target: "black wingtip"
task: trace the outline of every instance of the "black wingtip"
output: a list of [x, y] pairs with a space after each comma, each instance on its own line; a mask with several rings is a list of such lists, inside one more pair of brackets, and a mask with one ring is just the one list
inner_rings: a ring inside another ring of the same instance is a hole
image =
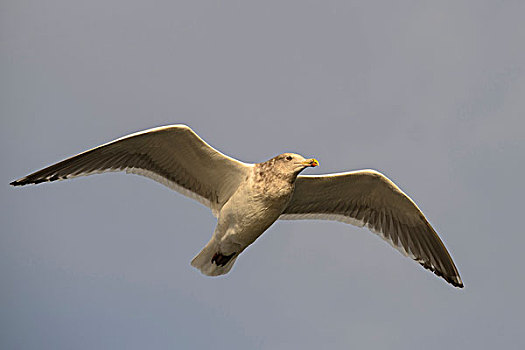
[[435, 270], [432, 271], [438, 276], [441, 277], [447, 282], [453, 286], [457, 288], [464, 288], [464, 285], [462, 281], [459, 276], [455, 275], [453, 276], [449, 276], [445, 275], [439, 271]]
[[13, 186], [17, 187], [19, 186], [23, 186], [25, 185], [37, 183], [36, 181], [30, 181], [30, 180], [26, 178], [22, 178], [11, 182], [10, 185]]
[[418, 261], [424, 268], [432, 272], [439, 277], [443, 278], [444, 280], [453, 286], [459, 288], [464, 288], [464, 285], [459, 274], [449, 274], [451, 275], [446, 274], [439, 270], [438, 270], [433, 266], [423, 261]]
[[447, 283], [448, 282], [455, 287], [460, 289], [464, 288], [464, 285], [461, 280], [451, 279], [446, 279]]
[[68, 178], [66, 177], [60, 177], [56, 174], [49, 177], [32, 176], [35, 174], [32, 174], [25, 177], [11, 182], [10, 185], [13, 186], [21, 186], [33, 184], [39, 184], [45, 182], [50, 182], [59, 180]]
[[446, 276], [442, 275], [441, 277], [445, 278], [444, 279], [455, 287], [460, 288], [460, 289], [465, 287], [459, 275], [450, 276]]
[[456, 276], [452, 277], [453, 278], [442, 276], [446, 281], [455, 287], [460, 289], [464, 288], [464, 285], [462, 281]]

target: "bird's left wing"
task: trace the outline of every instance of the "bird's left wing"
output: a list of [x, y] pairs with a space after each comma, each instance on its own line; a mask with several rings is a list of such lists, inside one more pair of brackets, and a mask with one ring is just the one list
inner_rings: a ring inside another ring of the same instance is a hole
[[423, 214], [412, 200], [405, 194], [391, 181], [379, 172], [372, 170], [364, 170], [344, 173], [318, 176], [298, 176], [292, 200], [279, 219], [320, 219], [341, 221], [359, 226], [366, 226], [374, 232], [378, 234], [395, 248], [405, 255], [410, 257], [425, 267], [455, 286], [462, 288], [463, 284], [453, 261], [444, 245]]
[[151, 178], [187, 196], [197, 200], [210, 208], [216, 214], [245, 178], [251, 168], [250, 164], [243, 163], [221, 153], [210, 146], [188, 127], [184, 125], [171, 125], [146, 130], [126, 136], [82, 153], [45, 168], [12, 182], [11, 185], [16, 186], [67, 179], [80, 176], [113, 171], [124, 171], [141, 175]]

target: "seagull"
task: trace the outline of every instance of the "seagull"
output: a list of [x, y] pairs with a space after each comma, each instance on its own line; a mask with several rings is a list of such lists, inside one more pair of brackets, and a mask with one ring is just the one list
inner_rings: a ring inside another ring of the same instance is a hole
[[98, 173], [123, 171], [148, 177], [207, 206], [217, 219], [217, 225], [211, 238], [204, 248], [191, 260], [191, 265], [210, 277], [227, 274], [241, 253], [279, 219], [310, 219], [333, 220], [367, 228], [381, 237], [399, 251], [454, 286], [462, 288], [463, 284], [455, 264], [440, 238], [412, 199], [383, 174], [374, 170], [362, 170], [322, 175], [299, 175], [305, 168], [318, 166], [319, 162], [313, 158], [307, 159], [300, 155], [292, 153], [280, 154], [264, 162], [255, 164], [245, 163], [223, 154], [209, 145], [188, 126], [180, 124], [154, 128], [131, 134], [86, 151], [14, 181], [9, 184], [16, 186], [61, 180]]

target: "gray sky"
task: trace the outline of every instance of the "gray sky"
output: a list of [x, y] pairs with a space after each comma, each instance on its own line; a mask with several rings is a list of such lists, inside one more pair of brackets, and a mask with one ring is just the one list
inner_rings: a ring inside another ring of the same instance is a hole
[[[133, 349], [156, 348], [274, 349], [363, 348], [400, 349], [524, 348], [524, 235], [522, 226], [525, 164], [525, 1], [261, 1], [167, 1], [77, 0], [5, 1], [0, 4], [0, 154], [1, 158], [0, 215], [0, 344], [2, 349]], [[287, 150], [318, 158], [322, 165], [309, 174], [371, 168], [384, 172], [416, 201], [445, 242], [458, 267], [466, 287], [458, 291], [402, 255], [366, 230], [334, 222], [278, 222], [239, 258], [231, 273], [221, 278], [206, 278], [188, 264], [213, 233], [215, 220], [207, 208], [148, 179], [130, 175], [108, 174], [25, 188], [11, 188], [7, 183], [32, 171], [131, 132], [170, 123], [187, 123], [203, 138], [223, 152], [244, 161], [260, 162]]]

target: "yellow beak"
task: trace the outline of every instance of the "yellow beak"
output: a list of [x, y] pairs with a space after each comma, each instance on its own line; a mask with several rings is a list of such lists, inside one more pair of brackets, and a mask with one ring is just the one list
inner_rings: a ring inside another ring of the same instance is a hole
[[315, 159], [314, 158], [310, 159], [306, 159], [303, 163], [304, 166], [313, 167], [319, 166], [319, 162]]

